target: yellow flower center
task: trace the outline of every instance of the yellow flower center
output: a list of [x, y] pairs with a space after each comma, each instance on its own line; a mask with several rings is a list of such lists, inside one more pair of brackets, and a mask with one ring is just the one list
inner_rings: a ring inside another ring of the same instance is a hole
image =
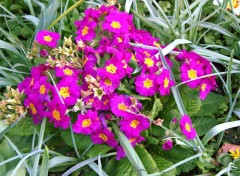
[[106, 100], [102, 103], [106, 106], [109, 102], [109, 100]]
[[117, 39], [120, 44], [122, 42], [122, 38], [118, 37]]
[[73, 75], [73, 71], [70, 69], [67, 68], [63, 70], [64, 74], [69, 76]]
[[166, 77], [165, 76], [164, 83], [164, 88], [167, 88], [169, 85], [169, 79]]
[[65, 99], [65, 98], [70, 97], [70, 95], [69, 88], [67, 87], [61, 87], [60, 92], [59, 92], [61, 96]]
[[153, 81], [147, 78], [143, 83], [143, 86], [148, 89], [152, 87], [153, 85]]
[[122, 104], [118, 104], [118, 109], [124, 111], [126, 111], [127, 107], [124, 103], [120, 103]]
[[30, 105], [29, 105], [32, 113], [34, 116], [37, 112], [37, 111], [34, 105], [35, 104], [30, 103]]
[[202, 84], [201, 89], [203, 91], [205, 91], [206, 88], [206, 84], [204, 84], [206, 83]]
[[194, 79], [197, 78], [197, 71], [192, 69], [191, 68], [188, 72], [188, 76], [190, 79]]
[[131, 143], [136, 141], [138, 139], [134, 137], [132, 138], [130, 138], [129, 141]]
[[46, 90], [46, 86], [45, 85], [41, 85], [39, 91], [41, 94], [45, 94]]
[[146, 51], [142, 52], [148, 57], [150, 57], [150, 53], [149, 53]]
[[135, 129], [136, 129], [139, 124], [139, 121], [135, 120], [132, 120], [130, 126]]
[[84, 119], [82, 122], [82, 126], [83, 128], [88, 127], [92, 124], [91, 119], [87, 118], [89, 119]]
[[107, 72], [112, 73], [110, 74], [115, 74], [117, 69], [117, 67], [116, 67], [112, 64], [108, 65], [106, 68]]
[[54, 109], [54, 111], [52, 113], [53, 117], [58, 121], [60, 121], [61, 120], [60, 113], [58, 110]]
[[105, 134], [101, 133], [100, 132], [99, 136], [102, 140], [106, 142], [108, 139], [108, 138]]
[[186, 122], [185, 127], [185, 128], [187, 132], [191, 132], [191, 127], [188, 122], [187, 124]]
[[32, 78], [30, 84], [30, 86], [33, 86], [34, 82], [34, 78]]
[[153, 42], [154, 46], [155, 46], [160, 48], [160, 44], [155, 41], [154, 40], [154, 44]]
[[[233, 8], [236, 9], [239, 5], [239, 0], [231, 0]], [[231, 6], [230, 3], [228, 3], [226, 8], [228, 9], [226, 10], [231, 10]]]
[[104, 78], [104, 83], [108, 86], [112, 85], [112, 83], [110, 79], [106, 78], [105, 80]]
[[89, 27], [85, 26], [84, 27], [82, 30], [82, 36], [84, 36], [88, 34]]
[[115, 29], [120, 29], [121, 28], [121, 24], [120, 23], [116, 21], [112, 21], [111, 26], [112, 27]]
[[148, 67], [152, 67], [154, 65], [154, 61], [150, 58], [145, 58], [144, 64], [145, 63]]
[[49, 42], [51, 42], [53, 38], [51, 36], [47, 35], [48, 36], [44, 36], [44, 41]]

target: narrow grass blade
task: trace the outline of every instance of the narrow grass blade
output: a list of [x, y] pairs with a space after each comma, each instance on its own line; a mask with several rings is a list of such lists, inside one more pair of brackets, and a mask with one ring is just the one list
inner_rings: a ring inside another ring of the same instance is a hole
[[234, 53], [234, 48], [231, 53], [230, 61], [229, 62], [228, 66], [227, 81], [228, 91], [229, 89], [230, 94], [232, 94], [232, 88], [231, 84], [232, 84], [231, 78], [232, 64]]
[[161, 175], [179, 166], [194, 159], [199, 157], [202, 156], [202, 153], [199, 153], [195, 155], [181, 161], [166, 169], [160, 172], [148, 175], [149, 176], [156, 176]]
[[126, 0], [125, 5], [125, 10], [123, 10], [127, 13], [129, 13], [130, 10], [133, 2], [133, 0]]
[[163, 56], [165, 56], [171, 52], [174, 48], [176, 48], [177, 45], [182, 44], [188, 44], [192, 42], [185, 39], [177, 39], [175, 40], [164, 48], [162, 50]]
[[[67, 176], [69, 175], [78, 169], [95, 161], [98, 160], [98, 156], [96, 157], [94, 157], [81, 162], [78, 164], [74, 166], [68, 170], [64, 173], [63, 172], [62, 176]], [[116, 154], [117, 153], [110, 153], [108, 154], [99, 156], [102, 158], [112, 156]]]
[[[94, 162], [90, 163], [87, 165], [94, 170], [98, 175], [100, 175], [98, 165]], [[107, 174], [102, 170], [101, 169], [102, 173], [101, 172], [102, 176], [107, 176]]]
[[98, 174], [99, 176], [103, 176], [103, 173], [102, 166], [100, 155], [101, 156], [99, 153], [98, 160]]
[[48, 148], [46, 145], [43, 155], [43, 156], [40, 172], [40, 176], [48, 176], [48, 170], [49, 156]]
[[37, 154], [43, 153], [43, 150], [37, 150], [29, 153], [20, 160], [16, 167], [15, 167], [13, 171], [10, 175], [11, 176], [17, 176], [18, 171], [22, 165], [28, 158]]
[[[42, 122], [40, 130], [40, 133], [38, 141], [37, 150], [40, 150], [42, 146], [43, 142], [43, 140], [46, 124], [46, 117], [45, 117]], [[38, 167], [40, 158], [40, 154], [39, 154], [35, 157], [32, 171], [32, 175], [31, 173], [32, 176], [36, 176], [38, 172]]]
[[48, 169], [52, 169], [53, 168], [58, 167], [65, 163], [68, 163], [72, 165], [72, 164], [76, 164], [78, 161], [78, 159], [77, 158], [62, 156], [57, 156], [55, 157], [50, 159], [48, 163]]
[[30, 15], [25, 15], [22, 17], [29, 21], [35, 26], [38, 26], [39, 20], [37, 17]]
[[223, 123], [218, 125], [214, 127], [209, 131], [206, 134], [202, 140], [203, 145], [206, 145], [208, 142], [209, 141], [215, 136], [220, 133], [228, 129], [240, 126], [240, 119], [239, 121], [235, 121]]
[[152, 0], [143, 0], [150, 13], [150, 16], [153, 17], [159, 17], [159, 15], [156, 10], [156, 9], [152, 4]]
[[127, 138], [119, 129], [117, 126], [118, 125], [113, 124], [113, 128], [117, 136], [119, 141], [125, 152], [127, 157], [131, 163], [138, 173], [138, 174], [142, 176], [147, 174], [146, 170], [143, 164], [135, 151]]

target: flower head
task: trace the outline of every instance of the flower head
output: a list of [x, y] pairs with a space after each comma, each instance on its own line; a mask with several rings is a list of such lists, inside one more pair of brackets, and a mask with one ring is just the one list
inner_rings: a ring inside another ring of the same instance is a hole
[[54, 99], [48, 104], [49, 110], [50, 111], [46, 113], [46, 115], [49, 119], [49, 121], [54, 123], [54, 127], [59, 127], [65, 129], [69, 127], [70, 123], [70, 117], [66, 115], [66, 109], [67, 109], [65, 105], [61, 103], [58, 99]]
[[42, 30], [38, 32], [36, 38], [36, 39], [39, 44], [48, 46], [52, 48], [56, 47], [57, 45], [58, 40], [60, 39], [60, 35], [58, 33], [45, 30]]
[[183, 134], [186, 136], [187, 140], [191, 140], [195, 138], [196, 136], [196, 130], [193, 128], [191, 120], [189, 116], [187, 115], [183, 115], [179, 122], [180, 123], [180, 127]]
[[126, 19], [130, 18], [130, 22], [132, 18], [129, 14], [117, 11], [112, 11], [106, 16], [104, 21], [102, 25], [102, 28], [111, 32], [119, 34], [120, 33], [127, 33], [129, 30], [129, 23]]
[[150, 74], [152, 75], [142, 73], [140, 76], [136, 77], [135, 81], [136, 89], [136, 90], [140, 95], [145, 96], [152, 96], [156, 93], [157, 89], [156, 76], [155, 74]]
[[73, 130], [75, 133], [86, 134], [92, 134], [90, 133], [94, 132], [101, 127], [101, 123], [99, 119], [98, 114], [96, 111], [89, 110], [86, 114], [83, 115], [81, 114], [78, 115], [78, 118], [76, 122], [73, 126]]
[[232, 155], [233, 159], [237, 159], [240, 158], [240, 155], [239, 148], [236, 148], [236, 152], [232, 151], [234, 150], [229, 150], [230, 154], [231, 157]]
[[148, 119], [143, 116], [139, 114], [128, 113], [124, 118], [124, 119], [120, 121], [120, 128], [126, 135], [136, 137], [140, 136], [140, 133], [144, 130], [148, 129], [150, 125], [150, 123]]
[[113, 96], [110, 101], [111, 110], [114, 115], [119, 116], [125, 116], [130, 107], [128, 105], [126, 101], [127, 101], [126, 97], [123, 95], [117, 95], [117, 94]]
[[100, 130], [99, 130], [91, 135], [91, 138], [94, 144], [102, 144], [106, 143], [107, 144], [113, 148], [115, 148], [118, 144], [118, 142], [114, 139], [114, 135], [113, 132], [112, 132], [108, 129], [102, 129]]
[[170, 74], [169, 70], [165, 69], [164, 68], [157, 79], [157, 81], [160, 86], [159, 85], [159, 90], [161, 95], [169, 95], [170, 93], [170, 89], [174, 84], [175, 83], [171, 80], [170, 75]]
[[171, 150], [173, 146], [172, 140], [169, 140], [165, 141], [165, 142], [162, 147], [164, 151], [165, 150]]

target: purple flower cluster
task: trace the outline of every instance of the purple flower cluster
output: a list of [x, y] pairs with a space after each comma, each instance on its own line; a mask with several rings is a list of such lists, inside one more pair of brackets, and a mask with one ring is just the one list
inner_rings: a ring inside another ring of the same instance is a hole
[[[80, 68], [70, 64], [58, 64], [54, 65], [44, 64], [32, 68], [31, 72], [31, 76], [27, 77], [18, 87], [20, 91], [24, 91], [26, 95], [24, 105], [29, 108], [29, 112], [32, 116], [35, 124], [41, 122], [44, 117], [48, 118], [50, 122], [53, 122], [55, 127], [59, 127], [65, 129], [69, 127], [71, 119], [73, 122], [73, 132], [90, 136], [94, 144], [105, 144], [117, 149], [117, 160], [125, 156], [125, 152], [116, 139], [111, 127], [111, 123], [115, 123], [119, 125], [120, 129], [127, 137], [133, 146], [145, 140], [141, 135], [142, 131], [148, 129], [150, 125], [149, 119], [141, 113], [142, 105], [134, 96], [123, 94], [118, 90], [119, 86], [123, 84], [123, 80], [131, 80], [135, 87], [135, 91], [142, 96], [152, 96], [158, 93], [163, 96], [170, 94], [170, 88], [175, 85], [170, 75], [170, 71], [162, 66], [159, 56], [157, 56], [158, 50], [152, 49], [145, 49], [129, 45], [130, 42], [152, 46], [160, 47], [159, 40], [146, 31], [136, 29], [133, 24], [133, 16], [123, 12], [119, 12], [114, 6], [102, 6], [98, 9], [89, 8], [84, 12], [85, 16], [82, 20], [74, 22], [77, 28], [76, 43], [79, 63]], [[192, 52], [188, 53], [183, 50], [178, 57], [183, 63], [181, 67], [181, 75], [182, 81], [188, 81], [212, 72], [210, 64], [207, 60]], [[37, 43], [46, 47], [39, 52], [40, 56], [45, 57], [52, 53], [47, 49], [55, 47], [60, 36], [56, 33], [43, 30], [39, 32], [36, 37]], [[187, 83], [189, 87], [194, 88], [200, 85], [200, 97], [204, 99], [210, 90], [214, 89], [216, 85], [214, 76], [203, 79], [195, 80]], [[190, 139], [194, 139], [194, 130], [189, 121], [180, 119], [182, 132]], [[70, 118], [67, 112], [73, 111], [78, 113], [76, 120]], [[164, 146], [164, 150], [169, 150], [172, 146], [172, 141], [167, 141]], [[136, 76], [133, 72], [136, 67], [141, 68], [141, 73]], [[169, 66], [172, 67], [172, 62], [166, 57]], [[59, 47], [58, 52], [63, 49]], [[54, 61], [55, 54], [52, 60]]]

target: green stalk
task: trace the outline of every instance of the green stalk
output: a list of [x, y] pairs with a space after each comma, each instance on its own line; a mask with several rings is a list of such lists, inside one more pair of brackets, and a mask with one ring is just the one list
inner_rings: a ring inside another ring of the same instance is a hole
[[48, 29], [50, 29], [59, 21], [74, 9], [84, 1], [85, 0], [79, 0], [78, 2], [73, 5], [62, 14], [55, 20], [49, 25]]

